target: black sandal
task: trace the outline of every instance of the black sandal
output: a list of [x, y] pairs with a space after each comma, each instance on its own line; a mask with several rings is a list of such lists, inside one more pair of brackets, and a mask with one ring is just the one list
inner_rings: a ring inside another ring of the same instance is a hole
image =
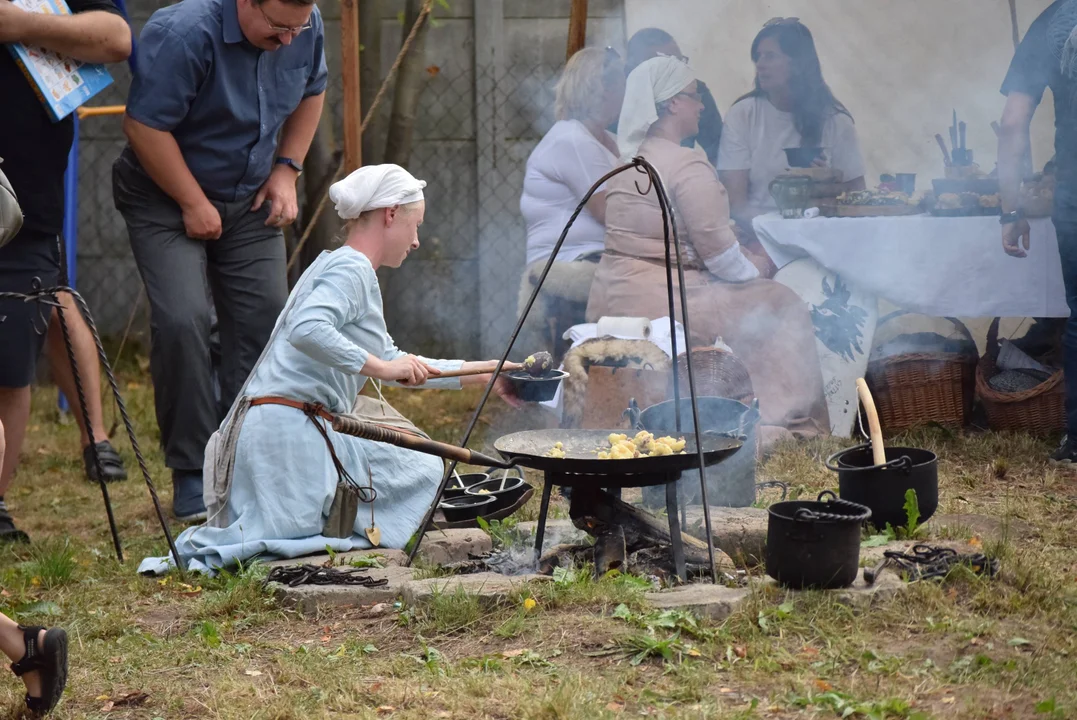
[[[11, 665], [11, 672], [20, 677], [29, 672], [40, 671], [42, 697], [34, 697], [27, 695], [25, 699], [28, 710], [35, 716], [42, 716], [50, 712], [60, 701], [66, 684], [68, 665], [68, 640], [66, 632], [60, 628], [27, 627], [19, 625], [19, 629], [23, 631], [26, 650], [24, 657]], [[44, 643], [39, 646], [38, 636], [42, 630], [46, 630]]]
[[[103, 470], [105, 483], [127, 480], [127, 475], [122, 458], [107, 439], [94, 445]], [[97, 468], [93, 456], [93, 448], [88, 444], [83, 450], [83, 457], [87, 480], [94, 483], [98, 482]]]
[[9, 512], [4, 508], [0, 508], [0, 544], [7, 543], [20, 543], [25, 544], [30, 542], [28, 535], [24, 532], [16, 527], [13, 519]]

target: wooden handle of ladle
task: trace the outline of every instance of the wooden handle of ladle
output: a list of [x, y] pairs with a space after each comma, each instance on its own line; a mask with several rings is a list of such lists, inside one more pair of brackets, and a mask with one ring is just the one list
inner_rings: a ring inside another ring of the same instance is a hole
[[868, 419], [869, 431], [874, 465], [884, 465], [886, 461], [885, 451], [882, 432], [876, 407], [866, 381], [862, 378], [858, 378], [856, 382], [859, 397]]
[[[443, 371], [438, 375], [431, 375], [429, 379], [451, 378], [472, 376], [492, 373], [496, 368], [496, 362], [489, 365], [477, 368]], [[503, 366], [502, 372], [513, 372], [525, 369], [522, 364], [506, 362]]]

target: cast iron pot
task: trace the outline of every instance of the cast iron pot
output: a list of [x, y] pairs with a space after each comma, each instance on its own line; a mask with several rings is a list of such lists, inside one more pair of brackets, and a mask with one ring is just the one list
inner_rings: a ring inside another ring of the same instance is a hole
[[770, 505], [766, 552], [766, 573], [785, 587], [796, 589], [807, 588], [828, 589], [849, 587], [858, 575], [862, 523], [871, 517], [871, 511], [867, 507], [838, 498], [832, 491], [822, 491], [816, 501], [785, 501]]
[[[724, 461], [706, 469], [708, 499], [711, 506], [750, 507], [756, 500], [755, 480], [757, 433], [760, 416], [757, 401], [750, 407], [738, 401], [726, 398], [704, 396], [697, 398], [700, 423], [705, 433], [728, 434], [744, 438], [743, 447]], [[647, 408], [636, 415], [635, 406], [626, 411], [632, 416], [633, 425], [657, 435], [677, 436], [675, 403], [671, 400]], [[682, 496], [690, 504], [702, 503], [698, 469], [684, 471], [678, 483]], [[693, 427], [692, 405], [690, 398], [683, 398], [680, 404], [681, 428], [689, 430]], [[664, 506], [664, 494], [658, 506]]]
[[889, 523], [894, 529], [907, 526], [907, 514], [905, 510], [906, 493], [910, 488], [916, 492], [920, 523], [927, 521], [936, 512], [938, 505], [938, 477], [937, 456], [930, 451], [917, 448], [885, 447], [887, 464], [875, 466], [870, 445], [860, 445], [840, 452], [827, 459], [827, 467], [838, 474], [840, 498], [871, 508], [873, 525], [882, 530]]
[[516, 503], [530, 487], [521, 477], [514, 476], [503, 479], [499, 478], [489, 479], [467, 487], [465, 493], [470, 496], [489, 497], [494, 498], [494, 503], [487, 512], [495, 512], [509, 507]]
[[445, 498], [440, 502], [439, 507], [443, 512], [446, 521], [451, 523], [475, 519], [481, 515], [492, 512], [495, 499], [490, 496], [465, 495], [453, 498]]

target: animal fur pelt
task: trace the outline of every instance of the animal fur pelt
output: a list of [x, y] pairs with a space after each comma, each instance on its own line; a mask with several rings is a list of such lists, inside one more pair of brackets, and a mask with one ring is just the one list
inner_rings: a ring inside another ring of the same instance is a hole
[[564, 395], [563, 427], [579, 427], [583, 415], [587, 388], [589, 368], [594, 365], [647, 369], [667, 372], [671, 370], [671, 359], [654, 343], [644, 340], [630, 340], [605, 337], [585, 341], [568, 352], [563, 360], [564, 370], [570, 375], [564, 380], [562, 388]]

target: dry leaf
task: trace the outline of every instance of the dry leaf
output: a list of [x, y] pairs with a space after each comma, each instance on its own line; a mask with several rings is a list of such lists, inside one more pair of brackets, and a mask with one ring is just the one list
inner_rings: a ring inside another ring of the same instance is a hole
[[384, 705], [376, 707], [376, 712], [379, 714], [384, 714], [391, 713], [395, 711], [395, 706]]
[[832, 685], [826, 681], [821, 679], [816, 679], [814, 682], [815, 686], [822, 692], [828, 692], [833, 689]]
[[948, 697], [943, 699], [942, 698], [942, 703], [947, 704], [952, 704], [957, 700], [953, 697]]
[[123, 662], [123, 658], [118, 656], [114, 656], [116, 657], [110, 657], [108, 661], [112, 664], [120, 664]]
[[4, 589], [0, 589], [0, 596], [5, 597], [11, 597], [11, 595], [8, 591]]
[[804, 646], [802, 649], [802, 654], [814, 657], [819, 655], [819, 650], [813, 647], [809, 646]]
[[426, 72], [432, 77], [437, 76], [440, 72], [440, 67], [436, 65], [431, 65], [426, 68]]
[[437, 713], [436, 712], [435, 717], [438, 718], [451, 718], [452, 716], [451, 712], [445, 711], [441, 711]]
[[686, 654], [691, 657], [701, 657], [701, 654], [699, 650], [694, 648], [690, 648]]
[[322, 643], [327, 643], [331, 641], [331, 637], [330, 635], [326, 635], [321, 638]]
[[606, 709], [611, 712], [622, 712], [626, 706], [623, 703], [617, 702], [611, 702], [607, 704]]
[[113, 707], [126, 706], [132, 707], [140, 705], [149, 699], [149, 695], [143, 692], [135, 691], [121, 696], [110, 701]]
[[737, 657], [743, 659], [747, 657], [747, 651], [746, 647], [742, 646], [734, 646], [734, 652]]
[[978, 537], [972, 537], [968, 542], [969, 545], [975, 548], [982, 548], [982, 540]]
[[719, 693], [723, 694], [727, 694], [732, 693], [735, 691], [731, 688], [725, 687], [719, 689]]
[[114, 702], [108, 701], [100, 708], [100, 712], [104, 713], [108, 713], [112, 710], [114, 706]]
[[519, 657], [529, 650], [525, 649], [517, 649], [515, 650], [504, 651], [501, 656], [508, 659]]
[[96, 697], [94, 701], [105, 701], [109, 700], [110, 695], [105, 694], [103, 694]]
[[245, 670], [245, 675], [253, 677], [258, 677], [263, 675], [262, 671], [254, 670]]

